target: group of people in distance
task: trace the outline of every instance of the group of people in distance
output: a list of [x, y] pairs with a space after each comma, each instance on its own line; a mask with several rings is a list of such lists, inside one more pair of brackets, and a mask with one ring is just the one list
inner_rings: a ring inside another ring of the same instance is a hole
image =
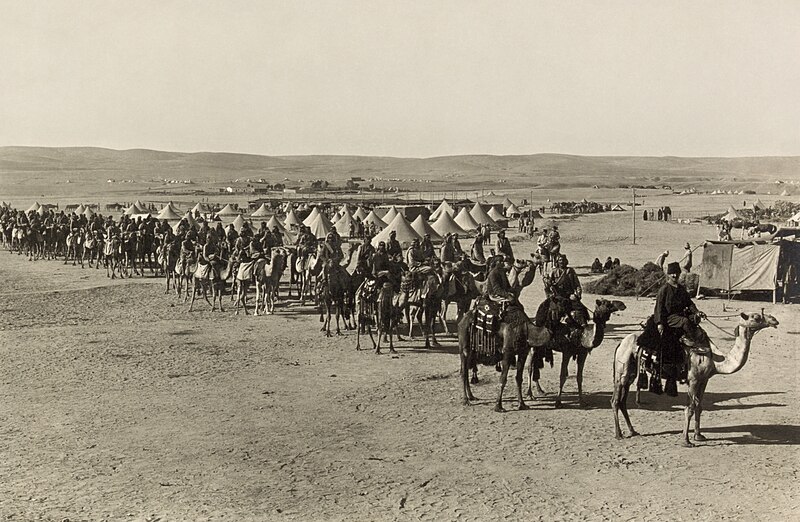
[[621, 263], [618, 257], [613, 259], [609, 256], [603, 264], [600, 260], [596, 257], [591, 266], [590, 271], [593, 274], [609, 272], [615, 268], [620, 266]]

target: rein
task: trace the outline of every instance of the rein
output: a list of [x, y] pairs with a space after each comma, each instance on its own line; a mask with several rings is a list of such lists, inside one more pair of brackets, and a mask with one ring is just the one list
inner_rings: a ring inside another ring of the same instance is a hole
[[[731, 332], [724, 329], [714, 323], [706, 318], [706, 322], [707, 322], [725, 334], [735, 338], [736, 336], [735, 332]], [[746, 331], [750, 329], [745, 327]]]

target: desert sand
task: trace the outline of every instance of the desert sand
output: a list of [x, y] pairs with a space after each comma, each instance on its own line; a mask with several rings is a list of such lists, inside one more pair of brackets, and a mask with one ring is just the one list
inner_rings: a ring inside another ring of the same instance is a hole
[[[462, 406], [456, 337], [440, 336], [443, 347], [426, 351], [421, 340], [399, 343], [398, 356], [356, 352], [354, 332], [326, 340], [312, 307], [281, 300], [275, 316], [257, 317], [210, 312], [205, 304], [193, 313], [173, 295], [164, 295], [160, 277], [108, 280], [103, 270], [82, 269], [52, 261], [28, 262], [24, 257], [0, 251], [0, 307], [4, 319], [0, 328], [0, 441], [1, 453], [0, 514], [7, 520], [519, 520], [791, 520], [800, 513], [798, 370], [797, 342], [800, 307], [761, 301], [706, 299], [697, 302], [716, 324], [730, 332], [737, 313], [764, 310], [779, 319], [781, 326], [757, 334], [748, 363], [737, 375], [712, 377], [706, 394], [702, 425], [709, 440], [690, 450], [680, 446], [685, 388], [674, 398], [643, 393], [643, 406], [630, 405], [633, 424], [643, 436], [615, 441], [610, 406], [612, 353], [621, 338], [638, 328], [653, 308], [653, 299], [622, 298], [628, 309], [612, 317], [604, 341], [588, 358], [584, 385], [589, 408], [578, 408], [573, 366], [565, 388], [565, 409], [554, 409], [560, 353], [554, 369], [544, 368], [542, 384], [551, 395], [530, 402], [531, 411], [492, 412], [498, 376], [493, 367], [480, 367], [481, 383], [472, 388], [479, 401], [471, 407]], [[611, 256], [638, 267], [668, 248], [676, 258], [686, 240], [695, 245], [716, 235], [712, 226], [637, 221], [637, 245], [631, 243], [631, 212], [617, 212], [560, 220], [563, 249], [586, 283], [591, 260]], [[531, 314], [543, 296], [539, 277], [520, 297]], [[729, 334], [705, 325], [714, 342], [726, 349], [733, 343]], [[702, 204], [664, 195], [673, 208], [717, 205], [706, 197]], [[527, 255], [535, 245], [521, 238], [513, 243], [517, 254]], [[516, 406], [514, 390], [506, 390], [507, 409]], [[584, 295], [589, 306], [596, 296]]]

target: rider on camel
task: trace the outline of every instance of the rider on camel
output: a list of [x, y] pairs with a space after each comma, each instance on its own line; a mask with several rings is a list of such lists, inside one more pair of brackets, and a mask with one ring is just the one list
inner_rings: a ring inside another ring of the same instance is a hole
[[386, 245], [386, 252], [389, 257], [393, 259], [397, 259], [402, 257], [402, 248], [399, 242], [396, 238], [396, 231], [390, 231], [390, 237], [388, 242]]
[[510, 241], [506, 238], [504, 230], [499, 230], [497, 237], [495, 250], [495, 254], [510, 257], [513, 264], [514, 257]]
[[493, 258], [490, 262], [492, 266], [487, 277], [487, 282], [485, 292], [485, 296], [492, 301], [504, 305], [515, 302], [517, 298], [510, 285], [507, 274], [513, 265], [513, 261], [510, 257], [499, 255]]
[[668, 263], [666, 281], [657, 294], [654, 312], [654, 319], [660, 335], [664, 336], [666, 330], [669, 329], [682, 336], [680, 340], [686, 346], [695, 347], [698, 340], [699, 327], [697, 325], [697, 318], [704, 318], [705, 314], [699, 311], [691, 299], [684, 285], [679, 283], [678, 279], [681, 273], [681, 268], [678, 262]]
[[588, 311], [580, 300], [582, 296], [582, 288], [574, 269], [568, 266], [568, 260], [565, 255], [561, 254], [554, 259], [555, 266], [549, 275], [545, 276], [544, 281], [545, 293], [547, 297], [538, 307], [534, 322], [538, 326], [544, 326], [553, 331], [563, 317], [567, 317], [572, 326], [584, 326], [588, 321]]
[[426, 233], [422, 241], [421, 246], [424, 258], [429, 260], [435, 257], [435, 250], [432, 242], [430, 236], [430, 234]]

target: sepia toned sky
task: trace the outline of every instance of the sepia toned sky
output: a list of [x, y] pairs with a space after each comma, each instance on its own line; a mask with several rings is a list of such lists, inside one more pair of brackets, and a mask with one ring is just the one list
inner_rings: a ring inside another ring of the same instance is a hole
[[40, 1], [0, 0], [0, 145], [91, 146], [189, 151], [226, 151], [278, 155], [301, 154], [347, 154], [416, 157], [462, 154], [527, 154], [545, 152], [597, 155], [743, 156], [756, 155], [800, 155], [800, 1], [507, 1], [228, 1]]

